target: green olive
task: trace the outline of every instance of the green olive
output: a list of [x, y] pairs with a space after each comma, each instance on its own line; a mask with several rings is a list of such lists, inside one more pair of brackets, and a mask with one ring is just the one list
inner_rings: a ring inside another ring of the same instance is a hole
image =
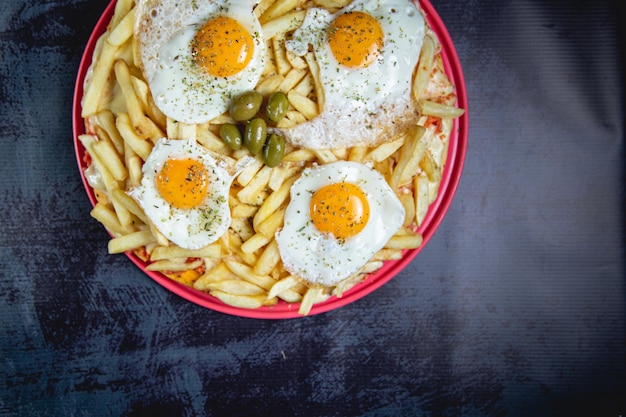
[[229, 110], [230, 116], [236, 121], [247, 121], [254, 117], [259, 111], [261, 107], [263, 99], [262, 95], [255, 91], [249, 91], [244, 93], [233, 100], [230, 105]]
[[228, 145], [231, 149], [236, 150], [240, 149], [243, 141], [242, 135], [239, 129], [236, 125], [232, 124], [223, 124], [220, 128], [220, 136], [226, 145]]
[[255, 117], [249, 121], [245, 128], [244, 135], [244, 143], [250, 152], [254, 155], [258, 154], [262, 149], [265, 143], [267, 135], [267, 127], [265, 121], [259, 117]]
[[267, 140], [263, 148], [263, 158], [266, 165], [271, 168], [277, 166], [281, 161], [283, 157], [285, 149], [285, 141], [283, 137], [276, 134], [271, 134]]
[[277, 91], [271, 94], [268, 100], [266, 108], [266, 115], [268, 119], [274, 122], [278, 122], [284, 117], [287, 112], [289, 105], [288, 99], [285, 93]]

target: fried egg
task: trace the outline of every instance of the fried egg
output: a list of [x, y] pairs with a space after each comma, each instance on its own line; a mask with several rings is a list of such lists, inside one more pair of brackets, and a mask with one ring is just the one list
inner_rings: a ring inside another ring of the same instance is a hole
[[353, 275], [371, 259], [402, 226], [405, 214], [405, 209], [382, 175], [377, 171], [357, 162], [339, 161], [334, 163], [306, 168], [290, 189], [290, 201], [286, 209], [283, 228], [277, 232], [276, 237], [281, 258], [286, 270], [308, 282], [315, 285], [332, 286]]
[[252, 158], [244, 158], [241, 162], [233, 163], [229, 160], [216, 158], [193, 140], [175, 140], [163, 138], [157, 142], [142, 168], [143, 175], [140, 185], [129, 190], [128, 194], [138, 203], [157, 230], [177, 246], [187, 249], [198, 249], [213, 243], [226, 232], [231, 223], [231, 216], [228, 200], [230, 187], [235, 176], [250, 162]]
[[309, 8], [303, 23], [286, 43], [287, 49], [300, 56], [305, 55], [311, 44], [319, 66], [324, 95], [324, 104], [318, 116], [309, 121], [281, 130], [288, 141], [297, 146], [314, 149], [325, 148], [342, 148], [359, 145], [374, 145], [396, 135], [417, 122], [418, 115], [411, 97], [412, 76], [418, 60], [425, 32], [424, 17], [412, 2], [395, 0], [356, 0], [335, 14], [320, 8]]
[[135, 35], [139, 62], [156, 104], [164, 114], [178, 121], [191, 124], [205, 123], [225, 112], [232, 97], [254, 88], [261, 76], [266, 58], [265, 44], [262, 40], [262, 28], [252, 9], [259, 0], [230, 1], [226, 0], [181, 1], [167, 0], [139, 0], [136, 7]]

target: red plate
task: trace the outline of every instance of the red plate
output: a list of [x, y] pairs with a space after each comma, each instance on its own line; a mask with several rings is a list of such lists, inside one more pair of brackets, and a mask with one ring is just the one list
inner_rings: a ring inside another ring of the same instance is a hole
[[[430, 207], [422, 226], [418, 230], [423, 234], [423, 243], [419, 249], [405, 251], [401, 260], [387, 261], [381, 269], [343, 294], [342, 298], [332, 297], [324, 302], [313, 306], [309, 315], [318, 314], [339, 308], [355, 301], [369, 294], [390, 280], [413, 260], [434, 234], [445, 215], [452, 201], [460, 179], [467, 147], [468, 129], [468, 107], [465, 84], [462, 69], [454, 45], [444, 24], [429, 1], [423, 0], [419, 2], [432, 28], [438, 36], [442, 46], [442, 55], [447, 75], [455, 86], [458, 99], [458, 106], [466, 109], [465, 114], [455, 121], [449, 144], [448, 157], [437, 199]], [[157, 272], [146, 271], [146, 264], [133, 253], [127, 253], [128, 258], [151, 278], [167, 289], [191, 302], [216, 311], [242, 317], [268, 319], [281, 319], [301, 317], [298, 313], [299, 304], [290, 304], [280, 301], [274, 306], [255, 309], [245, 309], [229, 306], [214, 297], [178, 283]], [[89, 39], [81, 61], [75, 86], [73, 109], [73, 126], [75, 151], [81, 177], [91, 203], [95, 205], [96, 201], [94, 193], [83, 174], [86, 165], [84, 159], [85, 150], [78, 139], [79, 135], [85, 133], [85, 125], [81, 115], [81, 103], [84, 79], [91, 62], [96, 42], [105, 30], [114, 12], [115, 0], [112, 0], [103, 13]]]

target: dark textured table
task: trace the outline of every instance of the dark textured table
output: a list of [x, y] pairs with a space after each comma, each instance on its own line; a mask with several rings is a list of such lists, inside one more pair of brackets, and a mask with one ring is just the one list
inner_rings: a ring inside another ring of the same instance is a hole
[[617, 1], [432, 1], [455, 42], [465, 73], [470, 104], [469, 150], [457, 195], [438, 232], [409, 267], [377, 291], [341, 309], [306, 318], [278, 321], [239, 318], [208, 310], [173, 295], [140, 272], [126, 257], [106, 254], [108, 235], [89, 215], [90, 206], [79, 177], [72, 144], [71, 107], [74, 82], [82, 50], [107, 0], [16, 1], [0, 4], [0, 361], [0, 414], [14, 416], [215, 416], [220, 415], [279, 416], [626, 416], [626, 304], [624, 234], [624, 84]]

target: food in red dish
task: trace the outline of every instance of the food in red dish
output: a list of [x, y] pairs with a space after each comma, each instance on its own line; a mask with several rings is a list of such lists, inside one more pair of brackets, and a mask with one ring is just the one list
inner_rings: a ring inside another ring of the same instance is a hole
[[[462, 73], [447, 32], [428, 3], [325, 0], [310, 2], [284, 0], [239, 2], [229, 8], [222, 2], [205, 2], [200, 9], [191, 1], [171, 10], [166, 0], [112, 1], [89, 42], [77, 81], [74, 120], [77, 156], [87, 190], [94, 206], [91, 214], [110, 232], [109, 253], [125, 253], [152, 278], [181, 296], [209, 308], [246, 317], [285, 318], [328, 311], [368, 294], [399, 272], [433, 234], [453, 196], [461, 171], [467, 136], [466, 101]], [[304, 176], [327, 175], [321, 186], [298, 188]], [[384, 188], [367, 188], [372, 173], [385, 184]], [[362, 19], [380, 30], [352, 30]], [[389, 203], [396, 215], [381, 216], [378, 208]], [[389, 233], [374, 245], [373, 231], [384, 229]], [[354, 175], [326, 168], [350, 166]], [[224, 167], [230, 174], [211, 175], [217, 165]], [[302, 265], [294, 254], [301, 252], [309, 260]], [[184, 143], [176, 153], [164, 151]], [[276, 237], [290, 235], [289, 244]], [[323, 189], [325, 197], [310, 198]], [[316, 273], [313, 266], [325, 264]]]

